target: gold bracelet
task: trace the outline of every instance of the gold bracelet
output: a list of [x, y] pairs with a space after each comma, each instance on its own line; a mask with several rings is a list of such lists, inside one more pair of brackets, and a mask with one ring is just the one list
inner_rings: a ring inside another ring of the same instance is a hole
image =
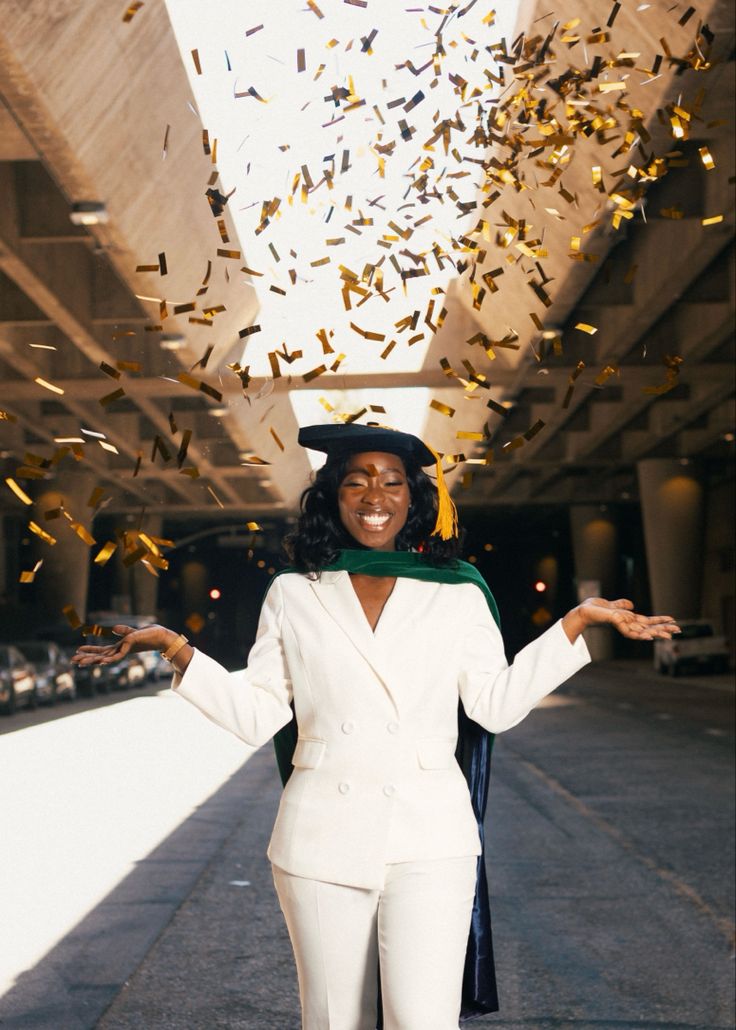
[[188, 638], [182, 634], [180, 634], [165, 652], [161, 652], [162, 657], [166, 660], [171, 663], [180, 650], [188, 643]]

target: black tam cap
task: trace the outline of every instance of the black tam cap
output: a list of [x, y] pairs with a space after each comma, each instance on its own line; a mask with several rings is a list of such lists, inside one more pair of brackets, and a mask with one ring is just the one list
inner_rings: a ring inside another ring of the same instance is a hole
[[436, 465], [436, 455], [416, 436], [393, 429], [375, 426], [367, 426], [355, 423], [317, 425], [304, 427], [299, 430], [298, 441], [301, 446], [326, 453], [330, 457], [334, 457], [368, 451], [382, 452], [395, 454], [403, 458], [412, 458], [422, 466]]

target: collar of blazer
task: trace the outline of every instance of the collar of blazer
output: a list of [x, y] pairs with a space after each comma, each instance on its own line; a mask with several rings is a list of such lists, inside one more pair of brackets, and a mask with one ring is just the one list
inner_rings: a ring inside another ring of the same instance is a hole
[[390, 624], [396, 629], [395, 616], [401, 613], [400, 595], [407, 584], [397, 578], [394, 589], [387, 600], [375, 631], [372, 630], [346, 570], [334, 571], [324, 570], [318, 579], [309, 582], [317, 600], [345, 634], [380, 679], [395, 705], [397, 701], [392, 687], [389, 657], [378, 644]]

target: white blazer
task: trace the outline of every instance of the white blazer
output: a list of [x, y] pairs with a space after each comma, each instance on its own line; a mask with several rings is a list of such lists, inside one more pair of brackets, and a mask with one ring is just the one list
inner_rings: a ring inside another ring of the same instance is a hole
[[323, 572], [317, 581], [296, 573], [284, 573], [273, 582], [264, 601], [256, 639], [246, 669], [232, 673], [198, 650], [182, 678], [175, 675], [172, 688], [216, 723], [257, 748], [292, 718], [290, 703], [294, 702], [299, 732], [291, 776], [283, 794], [268, 851], [271, 862], [293, 875], [366, 888], [382, 888], [386, 863], [480, 854], [480, 842], [467, 784], [454, 756], [458, 731], [458, 698], [469, 717], [496, 734], [518, 724], [542, 698], [591, 660], [582, 637], [572, 645], [559, 622], [522, 650], [508, 667], [501, 637], [482, 593], [475, 584], [444, 584], [398, 578], [373, 633], [346, 571]]

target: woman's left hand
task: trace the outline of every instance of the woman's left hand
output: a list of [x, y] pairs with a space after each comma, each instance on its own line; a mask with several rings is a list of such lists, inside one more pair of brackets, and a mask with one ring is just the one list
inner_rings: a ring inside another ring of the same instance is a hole
[[633, 603], [627, 599], [609, 600], [594, 597], [587, 599], [565, 617], [576, 616], [582, 624], [582, 629], [592, 626], [610, 624], [624, 636], [636, 640], [668, 639], [681, 631], [673, 617], [659, 615], [647, 616], [635, 612]]

